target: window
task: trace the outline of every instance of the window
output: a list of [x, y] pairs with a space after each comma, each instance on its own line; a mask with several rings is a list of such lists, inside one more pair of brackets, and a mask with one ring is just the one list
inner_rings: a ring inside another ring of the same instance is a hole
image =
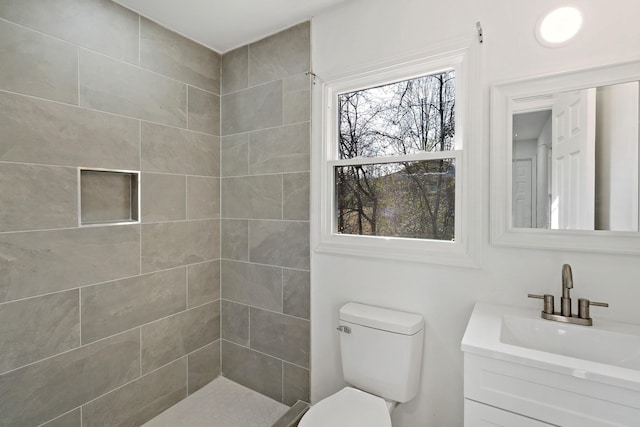
[[443, 240], [455, 241], [455, 110], [455, 69], [450, 69], [433, 74], [337, 95], [338, 161], [333, 164], [336, 201], [334, 213], [337, 233], [363, 235]]
[[458, 265], [474, 265], [475, 261], [470, 258], [467, 210], [469, 194], [465, 173], [466, 160], [463, 155], [466, 118], [466, 48], [454, 52], [409, 62], [327, 82], [322, 85], [323, 113], [322, 147], [317, 158], [320, 213], [316, 251]]

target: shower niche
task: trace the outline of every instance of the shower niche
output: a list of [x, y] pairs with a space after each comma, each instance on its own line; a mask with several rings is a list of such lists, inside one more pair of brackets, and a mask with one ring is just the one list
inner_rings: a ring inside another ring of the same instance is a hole
[[79, 226], [109, 225], [139, 223], [140, 219], [140, 173], [136, 171], [101, 169], [79, 168], [78, 173], [79, 215]]

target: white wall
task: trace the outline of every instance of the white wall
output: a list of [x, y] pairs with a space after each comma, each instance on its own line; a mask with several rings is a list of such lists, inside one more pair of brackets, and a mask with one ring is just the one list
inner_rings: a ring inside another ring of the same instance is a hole
[[[558, 2], [548, 0], [531, 2], [507, 0], [451, 0], [447, 2], [416, 0], [354, 0], [318, 16], [312, 22], [313, 69], [322, 78], [329, 78], [345, 71], [432, 48], [445, 42], [475, 36], [475, 21], [481, 21], [485, 34], [485, 44], [476, 47], [481, 63], [481, 108], [474, 108], [475, 129], [482, 137], [475, 140], [481, 147], [483, 189], [481, 203], [473, 210], [482, 217], [482, 261], [479, 269], [457, 268], [419, 263], [399, 262], [312, 253], [312, 401], [316, 402], [343, 387], [339, 357], [337, 315], [339, 307], [347, 301], [356, 301], [421, 313], [426, 321], [426, 337], [420, 393], [414, 401], [399, 406], [393, 413], [394, 427], [455, 427], [463, 424], [463, 355], [458, 348], [474, 303], [479, 300], [534, 307], [541, 302], [526, 299], [527, 292], [558, 294], [560, 287], [560, 273], [563, 262], [571, 263], [574, 271], [574, 295], [611, 303], [610, 309], [594, 309], [593, 316], [610, 318], [640, 324], [640, 311], [636, 309], [640, 296], [640, 288], [637, 284], [640, 268], [637, 257], [554, 251], [525, 250], [495, 247], [488, 243], [489, 154], [489, 86], [496, 82], [639, 58], [640, 30], [635, 21], [640, 12], [640, 4], [635, 0], [617, 0], [614, 4], [597, 0], [575, 1], [584, 11], [585, 28], [573, 43], [563, 48], [551, 49], [541, 47], [534, 41], [533, 28], [539, 15]], [[314, 143], [317, 148], [321, 110], [314, 99]], [[313, 209], [312, 228], [318, 227], [317, 210]], [[317, 182], [313, 182], [312, 199], [317, 200]]]

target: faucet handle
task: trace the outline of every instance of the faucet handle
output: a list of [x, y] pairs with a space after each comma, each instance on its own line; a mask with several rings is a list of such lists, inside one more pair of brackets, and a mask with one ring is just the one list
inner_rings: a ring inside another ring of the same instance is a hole
[[590, 310], [589, 308], [591, 305], [596, 306], [605, 307], [609, 307], [608, 303], [590, 301], [590, 300], [581, 297], [578, 301], [578, 316], [583, 319], [587, 319], [590, 318]]
[[550, 294], [538, 295], [540, 294], [528, 294], [529, 299], [530, 298], [543, 299], [544, 301], [543, 312], [549, 314], [553, 314], [554, 312], [554, 296]]

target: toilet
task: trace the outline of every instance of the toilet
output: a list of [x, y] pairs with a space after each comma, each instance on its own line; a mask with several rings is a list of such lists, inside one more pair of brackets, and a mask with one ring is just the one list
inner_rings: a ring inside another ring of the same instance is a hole
[[355, 303], [349, 303], [340, 308], [339, 325], [341, 356], [344, 380], [351, 385], [324, 399], [311, 407], [301, 420], [297, 427], [392, 427], [390, 414], [397, 404], [409, 401], [416, 396], [419, 386], [424, 333], [424, 321], [421, 315]]

